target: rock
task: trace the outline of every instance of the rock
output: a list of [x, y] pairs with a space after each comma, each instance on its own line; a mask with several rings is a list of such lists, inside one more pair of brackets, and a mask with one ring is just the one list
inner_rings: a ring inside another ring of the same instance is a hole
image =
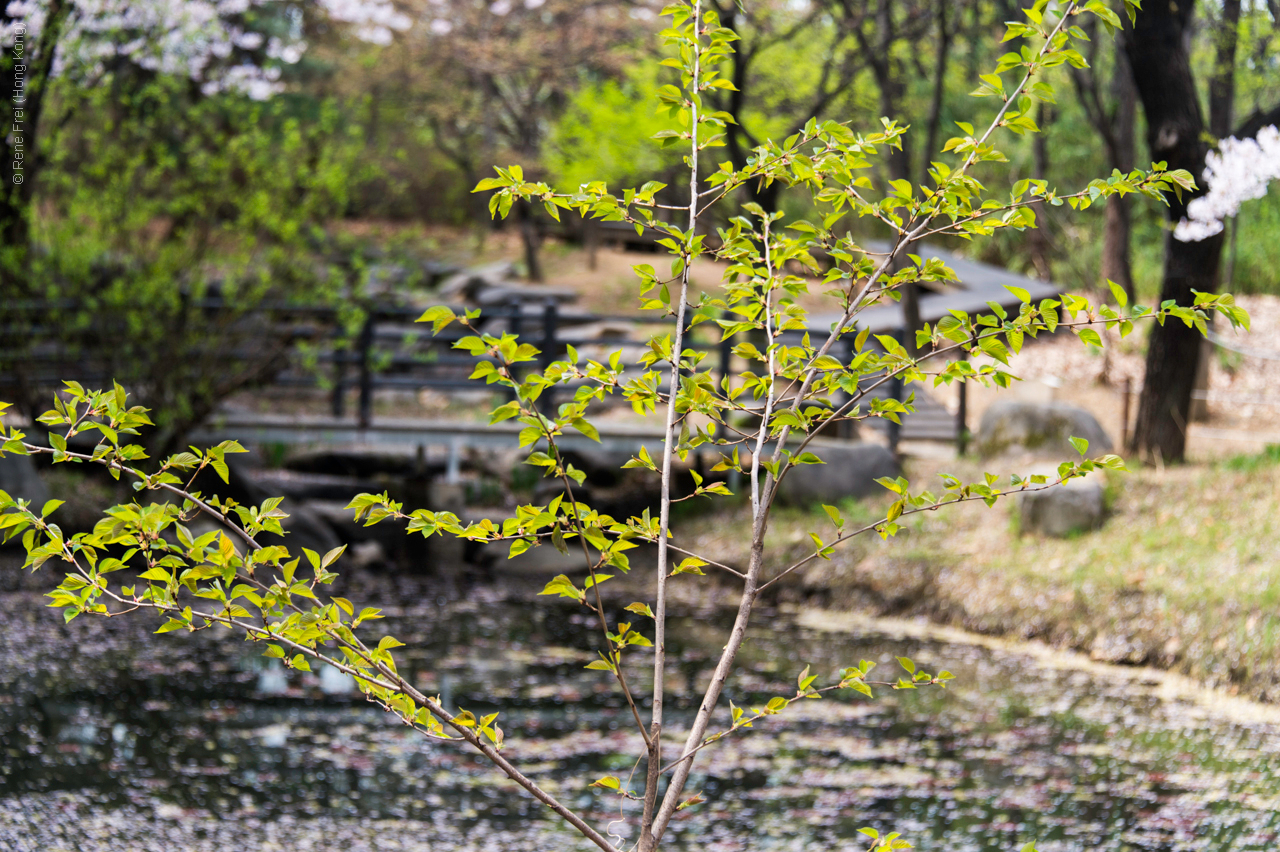
[[40, 476], [31, 457], [9, 453], [0, 459], [0, 489], [13, 498], [28, 500], [37, 512], [50, 497], [48, 488]]
[[[503, 283], [494, 285], [487, 284], [476, 289], [471, 297], [472, 301], [483, 306], [493, 306], [506, 305], [514, 302], [531, 305], [540, 308], [548, 302], [563, 304], [572, 303], [581, 296], [577, 291], [569, 288], [560, 288], [543, 285], [528, 285], [517, 283]], [[535, 321], [540, 322], [541, 316], [534, 316]]]
[[1059, 402], [997, 402], [990, 406], [983, 415], [979, 425], [976, 445], [980, 454], [987, 458], [1013, 451], [1021, 450], [1056, 459], [1078, 458], [1078, 453], [1068, 440], [1071, 436], [1088, 440], [1090, 453], [1110, 452], [1113, 446], [1111, 440], [1093, 415], [1082, 408]]
[[833, 504], [844, 498], [859, 498], [881, 493], [886, 490], [874, 481], [881, 477], [896, 477], [901, 470], [893, 454], [886, 446], [870, 443], [824, 444], [817, 446], [811, 445], [811, 450], [826, 463], [821, 465], [803, 465], [792, 469], [781, 482], [779, 497], [791, 505], [804, 505], [816, 503]]
[[472, 300], [481, 290], [498, 286], [506, 282], [512, 281], [516, 278], [514, 264], [508, 261], [498, 262], [468, 269], [450, 276], [440, 283], [437, 294], [440, 299], [451, 301]]
[[[1042, 491], [1020, 494], [1018, 500], [1020, 516], [1020, 527], [1023, 532], [1034, 532], [1057, 537], [1062, 537], [1099, 528], [1105, 519], [1105, 483], [1101, 473], [1094, 473]], [[1035, 472], [1056, 478], [1056, 470], [1047, 469]]]
[[375, 540], [357, 543], [349, 552], [353, 563], [356, 567], [366, 568], [386, 561], [386, 554], [381, 543]]
[[416, 274], [406, 266], [384, 263], [370, 266], [367, 270], [364, 285], [364, 296], [385, 302], [394, 300], [403, 295], [407, 285]]

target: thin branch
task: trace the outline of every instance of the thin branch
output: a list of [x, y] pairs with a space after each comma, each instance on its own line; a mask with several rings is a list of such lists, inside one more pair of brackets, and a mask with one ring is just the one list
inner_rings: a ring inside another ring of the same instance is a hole
[[[657, 793], [657, 769], [661, 762], [661, 730], [664, 718], [665, 650], [667, 606], [668, 543], [667, 539], [670, 521], [673, 462], [680, 376], [692, 258], [686, 257], [681, 276], [671, 364], [670, 394], [664, 429], [656, 588], [654, 613], [655, 629], [651, 727], [652, 734], [640, 842], [642, 852], [649, 852], [655, 847], [662, 831], [654, 822]], [[688, 219], [688, 228], [691, 235], [696, 229], [699, 211], [699, 175], [698, 168], [699, 104], [702, 43], [702, 0], [693, 0], [692, 29], [693, 40], [692, 51], [693, 66], [690, 83], [690, 128], [691, 140]], [[662, 811], [666, 811], [667, 801], [663, 801]], [[674, 798], [669, 789], [667, 797]]]
[[[560, 816], [605, 852], [620, 852], [607, 839], [525, 775], [495, 749], [466, 726], [453, 721], [453, 716], [437, 703], [412, 686], [390, 667], [375, 659], [364, 644], [356, 641], [357, 653], [383, 675], [382, 679], [370, 677], [368, 672], [358, 671], [317, 651], [272, 632], [269, 625], [264, 627], [211, 613], [192, 613], [201, 618], [239, 628], [253, 635], [282, 642], [314, 658], [319, 659], [361, 679], [408, 696], [455, 730], [472, 746], [478, 750], [516, 783]], [[157, 483], [143, 472], [121, 464], [114, 459], [98, 458], [76, 453], [66, 455], [127, 473], [141, 480], [150, 487], [171, 491], [212, 513], [212, 508], [190, 494], [166, 483]], [[149, 607], [166, 612], [179, 612], [178, 608], [152, 602], [125, 599], [85, 572], [67, 543], [62, 544], [63, 558], [70, 562], [83, 577], [114, 600], [129, 606]], [[27, 452], [52, 453], [52, 449], [24, 443]], [[247, 532], [240, 530], [248, 545], [256, 549], [261, 547]], [[261, 587], [261, 583], [250, 576], [237, 574], [238, 577]], [[339, 636], [332, 636], [348, 647], [354, 647]], [[44, 522], [32, 514], [32, 518], [42, 527]]]
[[745, 579], [745, 575], [739, 571], [725, 564], [711, 560], [704, 556], [681, 548], [674, 545], [668, 544], [669, 549], [676, 551], [680, 553], [700, 559], [708, 564], [726, 571], [733, 574], [738, 577]]

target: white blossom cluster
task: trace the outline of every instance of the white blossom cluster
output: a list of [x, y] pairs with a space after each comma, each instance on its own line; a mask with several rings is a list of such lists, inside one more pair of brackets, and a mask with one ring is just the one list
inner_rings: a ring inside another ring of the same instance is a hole
[[379, 45], [389, 45], [393, 37], [393, 31], [402, 31], [408, 29], [412, 19], [399, 11], [389, 0], [319, 0], [332, 20], [354, 25], [357, 38]]
[[1186, 216], [1174, 229], [1175, 238], [1184, 242], [1199, 241], [1222, 232], [1225, 219], [1235, 215], [1245, 201], [1261, 198], [1266, 195], [1269, 182], [1280, 179], [1280, 132], [1275, 125], [1263, 128], [1254, 139], [1237, 139], [1233, 137], [1221, 141], [1218, 150], [1206, 155], [1206, 167], [1203, 177], [1207, 193], [1189, 202]]
[[[299, 62], [308, 46], [301, 37], [303, 9], [312, 9], [333, 21], [351, 26], [356, 37], [383, 46], [391, 41], [393, 30], [406, 30], [412, 22], [388, 0], [320, 0], [302, 5], [286, 0], [76, 0], [60, 41], [53, 74], [91, 78], [114, 62], [123, 61], [163, 74], [185, 76], [200, 83], [206, 95], [224, 91], [240, 92], [262, 101], [282, 90], [281, 67]], [[44, 0], [11, 0], [6, 8], [10, 21], [0, 29], [0, 47], [12, 46], [20, 34], [28, 52], [35, 48], [48, 10]], [[288, 37], [270, 36], [249, 28], [250, 11], [276, 12], [290, 22]]]

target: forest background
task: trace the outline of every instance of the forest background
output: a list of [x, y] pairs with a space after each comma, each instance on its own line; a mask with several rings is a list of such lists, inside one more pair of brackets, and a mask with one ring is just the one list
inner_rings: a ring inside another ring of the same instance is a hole
[[[141, 391], [173, 441], [275, 362], [270, 351], [244, 361], [241, 370], [210, 375], [208, 354], [260, 345], [247, 315], [264, 304], [299, 300], [345, 306], [353, 329], [370, 269], [396, 256], [416, 262], [460, 254], [483, 257], [485, 233], [504, 226], [520, 234], [527, 276], [543, 278], [539, 251], [547, 238], [573, 229], [525, 206], [507, 223], [490, 221], [484, 195], [470, 192], [496, 162], [520, 164], [527, 178], [570, 188], [591, 177], [620, 187], [678, 171], [679, 155], [655, 142], [657, 94], [666, 83], [652, 32], [657, 5], [641, 0], [445, 0], [204, 3], [233, 35], [221, 49], [171, 23], [183, 16], [154, 1], [155, 22], [104, 17], [59, 0], [6, 6], [4, 36], [37, 10], [46, 22], [26, 46], [28, 97], [21, 136], [9, 133], [0, 202], [0, 294], [14, 310], [4, 349], [19, 352], [31, 325], [55, 323], [68, 339], [111, 314], [129, 331], [100, 351], [106, 373]], [[742, 33], [728, 75], [736, 89], [717, 90], [715, 107], [730, 115], [725, 148], [708, 153], [741, 167], [755, 145], [793, 133], [811, 116], [847, 121], [856, 132], [876, 132], [883, 116], [913, 127], [910, 142], [879, 165], [874, 183], [903, 179], [927, 183], [929, 162], [959, 122], [975, 121], [985, 102], [969, 96], [980, 73], [1016, 44], [1000, 43], [1004, 23], [1019, 16], [1015, 0], [720, 0], [714, 4], [726, 24]], [[1218, 139], [1276, 121], [1280, 52], [1278, 0], [1212, 0], [1143, 17], [1163, 27], [1140, 44], [1158, 86], [1162, 60], [1187, 51], [1200, 100], [1191, 149], [1152, 151], [1140, 90], [1130, 65], [1133, 33], [1093, 33], [1087, 70], [1065, 64], [1049, 72], [1059, 96], [1032, 116], [1044, 133], [1026, 135], [1009, 149], [1013, 167], [978, 170], [994, 192], [1028, 178], [1065, 188], [1160, 159], [1198, 158]], [[1004, 232], [980, 244], [944, 246], [1078, 291], [1106, 291], [1110, 279], [1141, 303], [1159, 302], [1169, 223], [1164, 207], [1148, 199], [1116, 197], [1101, 217], [1038, 205], [1039, 229]], [[1239, 294], [1280, 292], [1280, 195], [1249, 202], [1228, 226], [1216, 287]], [[1166, 404], [1155, 399], [1138, 415], [1143, 441], [1168, 460], [1183, 455], [1177, 417], [1153, 424], [1145, 413]], [[803, 218], [806, 198], [777, 184], [740, 191], [741, 198]], [[198, 311], [211, 292], [230, 306], [215, 320]], [[883, 237], [869, 217], [852, 224], [855, 239]], [[1147, 375], [1151, 386], [1185, 386], [1185, 376]], [[18, 60], [7, 55], [0, 70], [14, 84]], [[1161, 119], [1176, 123], [1186, 104]]]

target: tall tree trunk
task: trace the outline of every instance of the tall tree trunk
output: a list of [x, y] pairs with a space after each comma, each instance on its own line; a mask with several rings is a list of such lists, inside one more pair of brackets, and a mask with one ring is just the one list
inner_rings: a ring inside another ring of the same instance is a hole
[[[22, 40], [22, 49], [12, 48], [0, 52], [0, 104], [0, 120], [3, 124], [0, 141], [0, 247], [17, 250], [19, 257], [13, 258], [21, 267], [30, 238], [31, 211], [38, 174], [42, 160], [37, 144], [39, 124], [60, 37], [71, 8], [68, 0], [51, 0], [38, 39], [33, 43], [28, 29]], [[7, 26], [23, 20], [11, 15], [7, 4], [0, 12], [0, 24]], [[8, 270], [9, 275], [24, 275], [20, 270]]]
[[531, 281], [540, 282], [544, 280], [539, 253], [541, 242], [541, 238], [533, 207], [529, 202], [521, 200], [516, 203], [519, 219], [519, 227], [527, 276]]
[[[1147, 139], [1154, 161], [1166, 161], [1170, 169], [1186, 169], [1200, 182], [1208, 146], [1204, 138], [1205, 127], [1190, 62], [1190, 42], [1193, 5], [1189, 0], [1148, 0], [1137, 16], [1133, 37], [1126, 47], [1147, 121]], [[1135, 448], [1145, 457], [1173, 461], [1184, 459], [1193, 385], [1201, 353], [1201, 335], [1194, 329], [1173, 321], [1152, 327], [1146, 362], [1146, 378], [1140, 400], [1134, 435]], [[1213, 291], [1223, 242], [1221, 234], [1196, 242], [1183, 242], [1173, 239], [1171, 231], [1166, 233], [1161, 301], [1172, 300], [1187, 307], [1193, 303], [1193, 291]], [[1185, 216], [1187, 202], [1204, 188], [1169, 199], [1168, 220], [1174, 224]]]
[[1221, 23], [1215, 35], [1215, 61], [1212, 75], [1209, 82], [1209, 132], [1218, 139], [1230, 136], [1234, 110], [1235, 68], [1241, 5], [1241, 0], [1223, 0]]
[[[1051, 247], [1047, 229], [1048, 208], [1042, 201], [1031, 206], [1036, 216], [1037, 227], [1026, 232], [1026, 242], [1037, 277], [1046, 282], [1052, 280]], [[1046, 136], [1049, 124], [1053, 121], [1053, 111], [1042, 103], [1038, 106], [1036, 119], [1041, 131], [1033, 137], [1033, 167], [1035, 180], [1046, 180], [1049, 169], [1048, 145]]]
[[935, 11], [938, 33], [931, 100], [926, 125], [926, 133], [923, 148], [918, 186], [923, 187], [929, 182], [929, 170], [933, 159], [937, 154], [938, 137], [940, 132], [942, 108], [945, 94], [946, 70], [948, 66], [952, 41], [952, 34], [948, 27], [947, 14], [948, 5], [954, 0], [936, 0]]
[[[1229, 135], [1234, 113], [1234, 75], [1241, 5], [1240, 0], [1224, 0], [1221, 20], [1214, 34], [1215, 49], [1214, 66], [1209, 82], [1209, 131], [1212, 136], [1220, 139]], [[1201, 356], [1198, 363], [1193, 388], [1190, 417], [1193, 422], [1206, 422], [1210, 416], [1207, 399], [1210, 382], [1210, 366], [1214, 348], [1207, 339], [1201, 342]]]
[[[1112, 135], [1112, 167], [1126, 174], [1134, 168], [1136, 157], [1136, 110], [1137, 94], [1125, 46], [1132, 35], [1127, 29], [1116, 35], [1115, 63], [1111, 84], [1115, 110], [1111, 123]], [[1131, 200], [1126, 196], [1113, 195], [1107, 201], [1102, 263], [1102, 279], [1116, 283], [1125, 291], [1131, 304], [1137, 303], [1131, 263]]]
[[[893, 58], [892, 49], [895, 37], [895, 25], [891, 0], [878, 0], [875, 15], [876, 44], [872, 46], [859, 29], [857, 34], [864, 58], [870, 66], [878, 88], [880, 115], [900, 123], [907, 123], [901, 107], [907, 87], [900, 68]], [[913, 357], [917, 353], [915, 332], [922, 327], [920, 307], [920, 288], [914, 281], [899, 286], [903, 319], [902, 344]], [[907, 136], [902, 136], [900, 148], [888, 148], [885, 157], [889, 179], [912, 181], [911, 155]], [[890, 270], [896, 273], [905, 267], [904, 254], [899, 254]]]
[[[1221, 139], [1230, 135], [1234, 112], [1235, 66], [1241, 4], [1240, 0], [1223, 0], [1221, 20], [1214, 34], [1215, 49], [1214, 66], [1209, 82], [1209, 132], [1214, 138]], [[1201, 356], [1197, 365], [1189, 417], [1194, 422], [1208, 421], [1210, 414], [1207, 399], [1210, 381], [1209, 369], [1213, 353], [1213, 344], [1206, 339], [1201, 342]]]

